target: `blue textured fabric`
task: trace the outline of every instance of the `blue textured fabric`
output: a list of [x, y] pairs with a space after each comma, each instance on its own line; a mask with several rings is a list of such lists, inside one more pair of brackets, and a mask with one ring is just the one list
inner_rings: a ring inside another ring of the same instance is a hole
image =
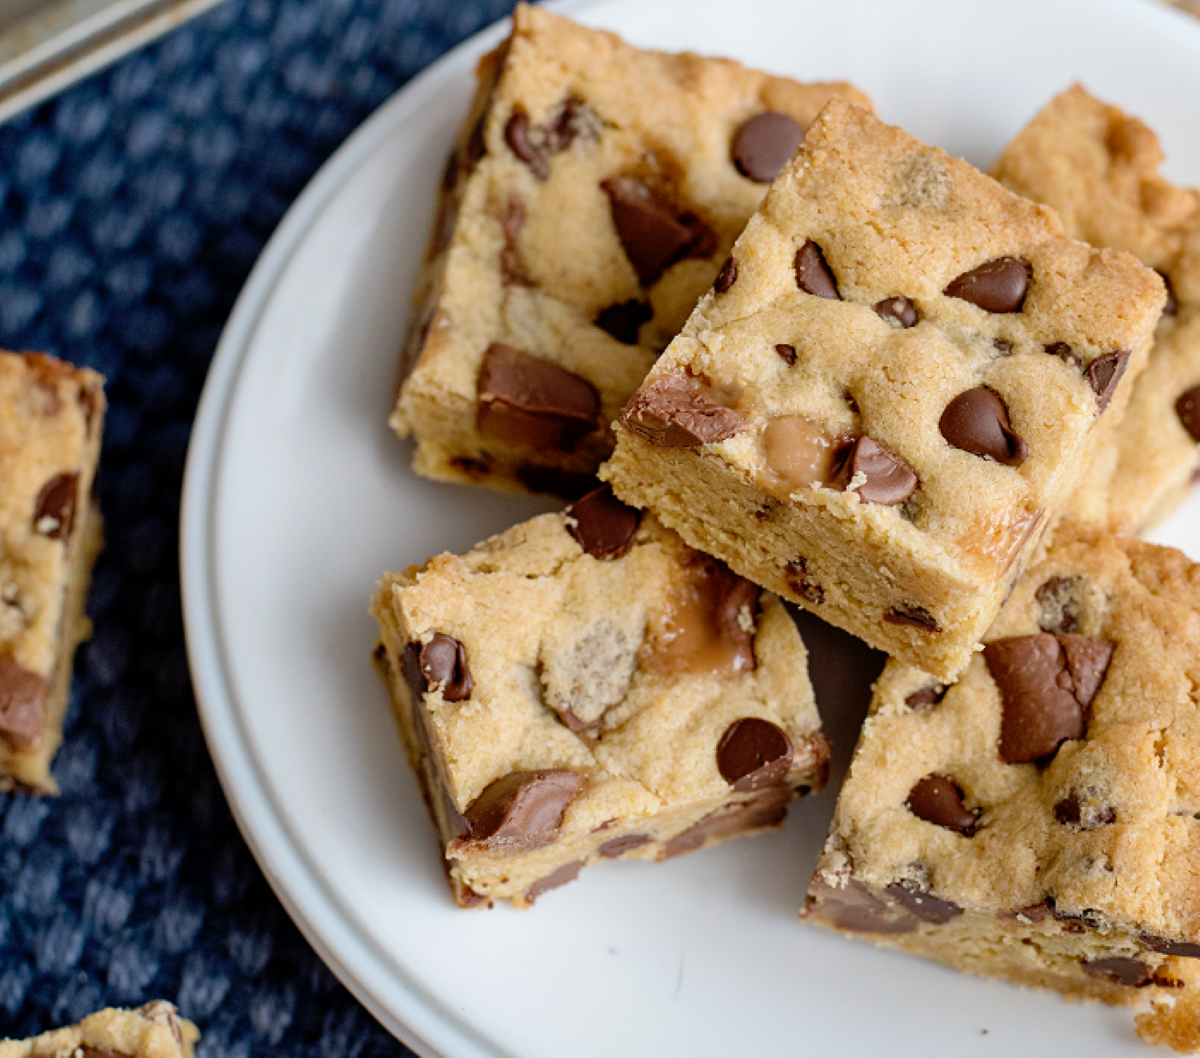
[[0, 1036], [29, 1036], [107, 1005], [135, 1005], [154, 997], [171, 999], [205, 1031], [201, 1056], [361, 1058], [409, 1054], [339, 985], [291, 924], [242, 842], [221, 792], [197, 720], [183, 642], [177, 556], [180, 485], [192, 419], [217, 338], [252, 264], [287, 207], [320, 164], [379, 103], [453, 44], [508, 13], [512, 0], [230, 0], [205, 16], [0, 129], [0, 347], [45, 350], [105, 373], [110, 405], [100, 485], [108, 545], [97, 566], [90, 604], [96, 634], [80, 652], [65, 741], [53, 767], [63, 795], [55, 800], [0, 794]]

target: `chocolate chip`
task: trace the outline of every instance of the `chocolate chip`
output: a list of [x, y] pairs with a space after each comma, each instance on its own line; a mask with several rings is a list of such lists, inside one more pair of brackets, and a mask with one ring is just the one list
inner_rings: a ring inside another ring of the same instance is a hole
[[627, 301], [611, 305], [601, 311], [595, 319], [594, 323], [621, 343], [632, 345], [638, 344], [640, 327], [653, 317], [653, 310], [651, 306], [637, 299]]
[[1008, 466], [1016, 467], [1023, 463], [1028, 453], [1028, 445], [1012, 428], [1005, 403], [993, 390], [981, 386], [961, 393], [948, 404], [939, 421], [939, 431], [950, 445], [978, 456], [991, 459]]
[[599, 399], [596, 389], [585, 379], [559, 366], [502, 343], [492, 343], [485, 354], [479, 375], [476, 425], [480, 433], [506, 441], [543, 448], [570, 450], [599, 425]]
[[491, 462], [486, 458], [479, 458], [467, 456], [455, 456], [450, 459], [451, 465], [472, 480], [479, 480], [491, 473]]
[[1054, 901], [1049, 901], [1052, 916], [1055, 920], [1063, 925], [1064, 931], [1075, 934], [1098, 931], [1103, 927], [1103, 922], [1100, 916], [1096, 911], [1087, 909], [1077, 912], [1061, 911], [1054, 906]]
[[1056, 821], [1065, 826], [1072, 826], [1084, 831], [1090, 831], [1116, 822], [1116, 811], [1112, 806], [1098, 801], [1090, 791], [1082, 796], [1078, 793], [1072, 792], [1055, 804], [1053, 810]]
[[1086, 728], [1086, 712], [1105, 677], [1115, 644], [1100, 638], [1045, 633], [997, 640], [985, 645], [984, 658], [1001, 694], [1002, 710], [999, 755], [1008, 764], [1035, 762], [1053, 755], [1062, 741], [1083, 738]]
[[919, 320], [918, 312], [913, 302], [907, 297], [898, 296], [881, 300], [873, 306], [874, 311], [883, 319], [890, 324], [906, 329], [915, 326]]
[[746, 800], [733, 802], [714, 811], [669, 840], [658, 858], [663, 860], [694, 851], [708, 843], [782, 823], [793, 792], [786, 786], [776, 786], [764, 788]]
[[736, 260], [731, 255], [724, 263], [715, 280], [713, 290], [718, 294], [722, 294], [728, 291], [736, 281], [738, 274], [738, 268]]
[[579, 134], [593, 130], [599, 125], [599, 120], [586, 103], [574, 97], [569, 97], [561, 103], [556, 112], [542, 128], [543, 145], [545, 150], [552, 154], [560, 153], [568, 148]]
[[1027, 924], [1036, 924], [1044, 921], [1054, 913], [1054, 902], [1052, 898], [1038, 903], [1010, 911], [1002, 911], [997, 914], [999, 918], [1007, 920], [1017, 920]]
[[1039, 628], [1044, 632], [1061, 634], [1072, 633], [1078, 630], [1082, 607], [1081, 588], [1082, 580], [1078, 577], [1053, 577], [1044, 582], [1036, 591], [1035, 597], [1040, 609]]
[[1151, 950], [1161, 954], [1177, 957], [1196, 958], [1200, 959], [1200, 944], [1183, 941], [1175, 941], [1148, 934], [1141, 934], [1141, 941]]
[[40, 742], [45, 715], [45, 701], [50, 688], [50, 679], [22, 667], [8, 652], [0, 653], [0, 735], [10, 742], [25, 747], [34, 747]]
[[507, 198], [501, 223], [504, 240], [504, 245], [500, 253], [500, 263], [502, 276], [506, 283], [527, 286], [533, 285], [528, 276], [521, 258], [519, 246], [519, 236], [525, 221], [525, 207], [519, 195], [512, 193]]
[[914, 711], [920, 711], [941, 702], [945, 695], [947, 688], [943, 683], [936, 683], [910, 693], [905, 699], [905, 704]]
[[616, 177], [603, 182], [601, 186], [609, 198], [613, 222], [622, 245], [642, 287], [651, 287], [671, 265], [687, 257], [708, 257], [716, 248], [716, 236], [711, 227], [693, 213], [676, 211], [672, 204], [657, 197], [648, 186], [633, 177]]
[[531, 492], [548, 494], [569, 501], [576, 500], [599, 486], [599, 482], [595, 475], [590, 473], [566, 470], [560, 467], [531, 464], [518, 467], [516, 474], [521, 483]]
[[1013, 343], [1006, 339], [996, 337], [993, 341], [993, 347], [999, 355], [1007, 357], [1013, 352]]
[[547, 161], [533, 141], [531, 135], [531, 122], [525, 110], [517, 109], [506, 123], [504, 135], [507, 144], [517, 158], [527, 166], [539, 181], [546, 181], [549, 176], [549, 167]]
[[469, 831], [460, 841], [465, 844], [485, 845], [491, 848], [530, 849], [548, 846], [557, 838], [566, 809], [582, 786], [582, 776], [575, 771], [558, 769], [511, 772], [489, 784], [466, 810]]
[[36, 500], [33, 522], [34, 531], [52, 540], [69, 539], [74, 523], [78, 490], [78, 474], [66, 473], [55, 476], [44, 484]]
[[913, 786], [905, 803], [913, 815], [925, 821], [970, 836], [975, 833], [977, 822], [977, 813], [968, 810], [964, 807], [962, 790], [951, 779], [938, 775], [928, 775]]
[[919, 928], [917, 919], [912, 915], [890, 907], [877, 897], [858, 879], [847, 879], [844, 887], [835, 887], [818, 874], [811, 885], [803, 914], [805, 918], [815, 917], [827, 921], [840, 930], [857, 933], [894, 934], [912, 933]]
[[1055, 356], [1062, 360], [1069, 365], [1077, 368], [1082, 367], [1082, 359], [1076, 354], [1068, 343], [1062, 342], [1055, 342], [1044, 346], [1044, 350], [1047, 354]]
[[533, 904], [537, 898], [549, 891], [562, 886], [576, 879], [585, 864], [584, 860], [577, 860], [569, 863], [558, 868], [531, 885], [525, 894], [525, 898], [528, 903]]
[[1195, 441], [1200, 441], [1200, 386], [1195, 386], [1184, 392], [1178, 399], [1175, 405], [1176, 412], [1183, 426]]
[[756, 717], [745, 717], [734, 721], [723, 734], [716, 748], [717, 767], [722, 777], [737, 790], [750, 791], [783, 782], [791, 765], [794, 751], [790, 740], [785, 732], [772, 722]]
[[1165, 317], [1173, 317], [1177, 315], [1179, 306], [1177, 298], [1171, 280], [1165, 273], [1160, 270], [1156, 270], [1162, 279], [1166, 289], [1166, 301], [1161, 314]]
[[795, 259], [795, 271], [797, 286], [802, 290], [815, 296], [830, 299], [841, 300], [836, 280], [824, 257], [822, 250], [815, 242], [809, 239], [797, 253]]
[[1086, 371], [1086, 377], [1097, 398], [1098, 411], [1103, 412], [1108, 405], [1126, 369], [1131, 353], [1127, 350], [1117, 350], [1098, 357], [1089, 364]]
[[1129, 987], [1141, 987], [1149, 983], [1151, 971], [1147, 965], [1136, 959], [1125, 957], [1109, 957], [1090, 960], [1081, 960], [1082, 969], [1090, 975], [1107, 979], [1117, 984]]
[[805, 130], [790, 116], [774, 111], [766, 111], [749, 119], [740, 126], [732, 138], [731, 157], [738, 171], [750, 180], [761, 183], [770, 183], [793, 155], [804, 138]]
[[903, 502], [915, 491], [919, 483], [918, 477], [908, 464], [869, 437], [863, 436], [856, 439], [844, 454], [838, 479], [843, 488], [849, 487], [860, 474], [863, 478], [855, 491], [862, 502], [891, 506]]
[[807, 560], [803, 558], [797, 558], [788, 563], [786, 569], [789, 586], [798, 594], [809, 602], [818, 605], [823, 603], [825, 598], [824, 590], [814, 579], [809, 570]]
[[616, 498], [610, 486], [606, 484], [582, 497], [565, 509], [566, 529], [588, 555], [600, 559], [618, 558], [629, 550], [642, 517], [642, 512], [625, 504]]
[[914, 627], [940, 634], [941, 630], [937, 622], [929, 612], [919, 605], [913, 604], [903, 604], [887, 610], [883, 616], [885, 622], [897, 625]]
[[402, 664], [404, 675], [415, 701], [420, 701], [427, 692], [441, 684], [443, 699], [448, 702], [466, 701], [470, 698], [474, 684], [468, 663], [466, 649], [460, 641], [441, 633], [435, 633], [427, 643], [411, 642], [406, 646]]
[[903, 880], [886, 885], [886, 890], [894, 899], [915, 916], [925, 922], [937, 925], [943, 924], [962, 914], [964, 909], [954, 903], [936, 896], [909, 880]]
[[796, 361], [796, 352], [795, 347], [789, 344], [776, 344], [774, 347], [775, 351], [785, 363], [789, 367], [794, 365]]
[[1032, 267], [1023, 259], [1011, 257], [1001, 257], [987, 262], [959, 276], [948, 284], [944, 291], [947, 296], [964, 300], [991, 313], [1013, 313], [1021, 310], [1032, 275]]
[[694, 447], [723, 441], [743, 431], [747, 423], [736, 411], [721, 405], [704, 395], [684, 375], [670, 374], [644, 384], [632, 397], [621, 415], [622, 425], [652, 443], [664, 447]]
[[611, 839], [600, 846], [597, 851], [601, 857], [607, 859], [616, 858], [626, 853], [643, 847], [651, 842], [652, 838], [645, 834], [630, 834]]

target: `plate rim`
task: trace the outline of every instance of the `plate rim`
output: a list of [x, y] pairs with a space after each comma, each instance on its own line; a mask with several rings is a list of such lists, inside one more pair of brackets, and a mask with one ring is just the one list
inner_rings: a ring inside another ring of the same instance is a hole
[[[511, 16], [505, 15], [451, 48], [382, 103], [317, 169], [272, 232], [240, 291], [214, 351], [195, 416], [186, 459], [181, 496], [179, 560], [185, 640], [199, 718], [222, 791], [244, 841], [294, 923], [330, 970], [390, 1033], [423, 1058], [508, 1058], [511, 1053], [461, 1019], [368, 935], [297, 838], [266, 779], [264, 766], [243, 724], [216, 603], [216, 504], [233, 396], [274, 290], [311, 229], [363, 160], [379, 148], [414, 111], [460, 73], [462, 64], [503, 38]], [[1108, 8], [1140, 8], [1140, 17], [1200, 30], [1194, 17], [1160, 0], [1101, 0]], [[538, 6], [562, 15], [604, 5], [608, 0], [546, 0]]]

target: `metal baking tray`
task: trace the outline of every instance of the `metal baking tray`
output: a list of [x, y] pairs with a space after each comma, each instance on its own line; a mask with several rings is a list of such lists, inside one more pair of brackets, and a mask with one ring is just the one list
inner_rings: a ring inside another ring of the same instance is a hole
[[215, 5], [220, 0], [0, 0], [0, 122], [40, 101]]

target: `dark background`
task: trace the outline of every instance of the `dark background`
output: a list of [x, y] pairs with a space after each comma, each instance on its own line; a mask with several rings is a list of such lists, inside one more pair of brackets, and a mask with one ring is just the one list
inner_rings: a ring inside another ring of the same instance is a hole
[[204, 1029], [203, 1056], [325, 1056], [335, 1058], [407, 1055], [326, 970], [282, 910], [240, 837], [215, 777], [197, 719], [183, 641], [177, 553], [181, 479], [193, 416], [219, 334], [250, 269], [284, 212], [325, 158], [387, 97], [452, 46], [510, 11], [512, 0], [227, 0], [222, 6], [0, 129], [0, 347], [48, 351], [106, 374], [110, 406], [99, 485], [108, 543], [96, 569], [90, 605], [96, 632], [78, 658], [66, 739], [52, 769], [63, 791], [58, 800], [0, 794], [0, 1036], [23, 1037], [76, 1020], [97, 1008], [167, 998]]

